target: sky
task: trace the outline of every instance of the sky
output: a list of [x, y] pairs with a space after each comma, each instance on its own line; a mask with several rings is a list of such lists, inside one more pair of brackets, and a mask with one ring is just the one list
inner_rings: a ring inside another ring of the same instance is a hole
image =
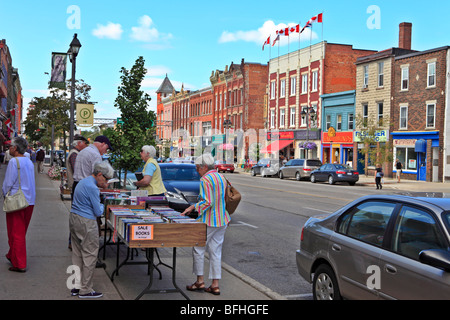
[[[206, 1], [200, 0], [178, 1], [131, 0], [127, 1], [103, 0], [78, 1], [74, 0], [20, 0], [10, 1], [2, 0], [0, 6], [0, 39], [5, 39], [11, 53], [13, 66], [19, 70], [25, 107], [35, 97], [45, 97], [48, 93], [48, 85], [52, 52], [66, 52], [76, 32], [82, 45], [77, 59], [76, 79], [82, 79], [91, 86], [91, 101], [96, 102], [96, 118], [114, 119], [120, 116], [120, 111], [114, 105], [120, 83], [120, 68], [131, 69], [139, 56], [144, 56], [147, 73], [141, 88], [151, 96], [150, 109], [156, 111], [156, 91], [167, 74], [176, 90], [184, 89], [197, 90], [210, 86], [210, 74], [216, 70], [223, 70], [232, 63], [249, 62], [267, 64], [269, 60], [321, 41], [353, 45], [357, 49], [382, 50], [398, 46], [398, 27], [401, 22], [412, 22], [412, 50], [424, 50], [450, 45], [450, 24], [447, 16], [450, 9], [450, 0], [407, 1], [361, 0], [283, 1], [250, 0]], [[323, 23], [314, 23], [312, 30], [308, 29], [303, 33], [299, 41], [298, 35], [286, 37], [274, 46], [268, 45], [261, 50], [265, 41], [270, 35], [273, 42], [277, 30], [299, 24], [302, 28], [309, 19], [323, 12]], [[69, 61], [67, 78], [71, 77], [71, 65]]]

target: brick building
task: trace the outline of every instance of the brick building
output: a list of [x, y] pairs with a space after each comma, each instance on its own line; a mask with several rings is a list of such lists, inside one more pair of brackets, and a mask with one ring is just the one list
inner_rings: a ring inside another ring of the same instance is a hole
[[249, 156], [248, 151], [252, 144], [257, 142], [257, 135], [260, 130], [264, 129], [264, 117], [267, 77], [268, 75], [268, 66], [263, 64], [245, 62], [243, 58], [240, 64], [231, 63], [230, 67], [226, 66], [224, 71], [217, 70], [212, 72], [210, 79], [212, 87], [213, 99], [213, 119], [212, 127], [217, 135], [214, 138], [214, 147], [219, 151], [224, 148], [234, 150], [234, 157], [233, 161], [240, 161]]
[[[376, 161], [374, 156], [365, 156], [363, 152], [375, 154], [375, 149], [380, 150], [385, 150], [384, 154], [390, 153], [390, 144], [392, 141], [390, 134], [392, 129], [391, 110], [394, 105], [391, 99], [395, 91], [394, 84], [394, 59], [403, 55], [416, 52], [411, 50], [411, 25], [407, 23], [401, 23], [399, 30], [399, 47], [395, 47], [377, 52], [370, 55], [358, 58], [356, 62], [356, 90], [355, 113], [354, 153], [356, 156], [353, 166], [361, 173], [368, 172], [375, 169]], [[392, 176], [392, 162], [386, 163], [383, 159], [378, 159], [379, 162], [384, 163], [383, 170], [387, 176]], [[373, 132], [377, 137], [366, 139], [362, 138], [370, 133], [371, 137]]]
[[449, 46], [437, 48], [396, 57], [394, 62], [393, 105], [391, 117], [392, 121], [392, 132], [394, 160], [399, 159], [403, 165], [403, 176], [408, 179], [438, 182], [450, 180], [450, 164], [447, 158], [448, 154], [448, 142], [446, 145], [446, 125], [448, 102], [447, 96], [449, 87], [447, 79], [449, 55]]
[[[355, 62], [358, 57], [374, 53], [374, 51], [354, 49], [351, 45], [337, 44], [322, 42], [270, 60], [269, 67], [268, 94], [268, 109], [265, 124], [268, 131], [267, 138], [267, 147], [260, 151], [274, 157], [278, 157], [278, 152], [288, 158], [294, 157], [299, 158], [319, 158], [327, 162], [334, 160], [335, 149], [331, 143], [325, 148], [321, 148], [321, 126], [322, 118], [321, 112], [322, 108], [321, 95], [354, 90], [356, 85], [356, 71]], [[309, 148], [304, 147], [307, 142], [312, 142], [317, 147]]]

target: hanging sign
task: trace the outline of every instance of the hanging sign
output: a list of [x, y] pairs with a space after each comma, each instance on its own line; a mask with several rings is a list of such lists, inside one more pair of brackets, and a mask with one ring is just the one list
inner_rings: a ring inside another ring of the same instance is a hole
[[76, 122], [78, 126], [83, 127], [89, 127], [93, 126], [94, 122], [94, 105], [92, 104], [77, 104], [76, 107]]

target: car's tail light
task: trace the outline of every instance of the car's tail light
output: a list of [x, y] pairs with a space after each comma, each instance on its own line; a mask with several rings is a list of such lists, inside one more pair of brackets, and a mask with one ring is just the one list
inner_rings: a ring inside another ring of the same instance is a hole
[[346, 172], [344, 171], [336, 171], [336, 174], [346, 174]]
[[309, 168], [303, 168], [303, 171], [311, 171], [311, 169]]
[[354, 175], [359, 175], [359, 172], [353, 172]]
[[270, 167], [270, 163], [268, 163], [267, 165], [268, 169]]
[[301, 231], [301, 236], [300, 240], [303, 241], [304, 237], [304, 226]]

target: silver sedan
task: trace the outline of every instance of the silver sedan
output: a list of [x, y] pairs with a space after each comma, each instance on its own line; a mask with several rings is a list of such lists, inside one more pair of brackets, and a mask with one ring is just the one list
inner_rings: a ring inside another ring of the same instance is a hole
[[301, 276], [313, 285], [313, 299], [330, 299], [335, 300], [343, 298], [352, 299], [450, 299], [450, 199], [401, 196], [397, 195], [379, 195], [362, 197], [328, 216], [310, 218], [302, 229], [300, 247], [296, 254], [297, 267]]

